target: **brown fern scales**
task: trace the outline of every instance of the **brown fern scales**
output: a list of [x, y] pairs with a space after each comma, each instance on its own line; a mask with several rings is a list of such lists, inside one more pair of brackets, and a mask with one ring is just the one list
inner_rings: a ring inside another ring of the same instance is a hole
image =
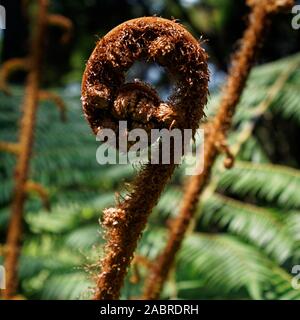
[[[153, 128], [165, 128], [176, 127], [181, 129], [188, 128], [196, 129], [203, 114], [203, 108], [207, 100], [208, 73], [207, 64], [207, 55], [197, 40], [179, 24], [173, 21], [156, 17], [145, 17], [127, 21], [112, 30], [98, 42], [87, 64], [82, 83], [82, 101], [84, 113], [95, 135], [103, 128], [113, 129], [118, 136], [118, 120], [127, 120], [128, 130], [142, 128], [148, 131]], [[147, 84], [137, 80], [130, 83], [125, 83], [125, 74], [135, 61], [143, 59], [157, 63], [165, 68], [170, 77], [175, 81], [175, 87], [173, 92], [166, 103], [162, 101], [154, 88]]]
[[[87, 64], [82, 83], [82, 100], [84, 113], [96, 135], [103, 128], [112, 128], [118, 136], [118, 120], [128, 120], [128, 130], [136, 128], [143, 128], [148, 130], [154, 127], [158, 129], [176, 127], [180, 129], [190, 128], [195, 131], [203, 114], [204, 105], [207, 103], [208, 81], [207, 55], [199, 42], [195, 39], [180, 25], [173, 21], [155, 17], [147, 17], [128, 21], [115, 28], [99, 41]], [[96, 278], [96, 285], [94, 299], [118, 299], [130, 264], [139, 240], [146, 225], [149, 216], [176, 167], [175, 163], [168, 164], [146, 164], [138, 174], [130, 185], [130, 192], [113, 208], [104, 209], [102, 221], [106, 243], [104, 250], [104, 256], [99, 263], [99, 272]], [[168, 101], [162, 102], [154, 88], [140, 81], [125, 84], [125, 74], [135, 61], [145, 59], [151, 62], [156, 62], [165, 68], [170, 76], [175, 82], [175, 89]], [[174, 152], [171, 147], [170, 153]]]
[[[291, 8], [294, 4], [294, 0], [267, 0], [269, 1], [265, 1], [264, 6], [268, 13], [273, 13], [279, 12], [285, 10], [290, 10]], [[264, 2], [261, 0], [247, 0], [247, 5], [253, 7]]]

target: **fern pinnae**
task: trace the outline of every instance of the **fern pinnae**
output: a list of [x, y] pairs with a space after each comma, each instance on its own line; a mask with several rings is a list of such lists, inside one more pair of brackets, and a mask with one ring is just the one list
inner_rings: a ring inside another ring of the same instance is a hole
[[299, 170], [284, 166], [266, 163], [251, 163], [242, 161], [238, 161], [233, 170], [223, 172], [220, 177], [218, 185], [226, 190], [243, 195], [251, 195], [258, 199], [264, 200], [268, 203], [275, 202], [284, 209], [299, 209], [300, 205], [299, 198], [297, 195], [300, 185], [300, 172]]

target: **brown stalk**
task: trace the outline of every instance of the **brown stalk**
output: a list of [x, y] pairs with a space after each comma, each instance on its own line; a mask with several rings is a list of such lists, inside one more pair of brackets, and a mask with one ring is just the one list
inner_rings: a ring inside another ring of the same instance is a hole
[[62, 33], [61, 39], [61, 43], [66, 44], [71, 38], [73, 30], [73, 26], [72, 21], [68, 18], [64, 16], [57, 14], [49, 14], [48, 17], [48, 24], [52, 26], [60, 28], [63, 32]]
[[140, 282], [141, 280], [140, 271], [140, 267], [144, 267], [146, 269], [150, 269], [153, 263], [152, 261], [151, 261], [147, 258], [143, 256], [137, 255], [135, 255], [133, 259], [131, 264], [132, 274], [130, 278], [130, 282], [133, 284], [136, 284]]
[[39, 8], [35, 36], [32, 42], [31, 53], [31, 68], [27, 77], [25, 95], [23, 103], [23, 115], [21, 120], [20, 135], [20, 151], [15, 170], [15, 185], [12, 206], [11, 216], [8, 229], [7, 242], [5, 260], [5, 264], [7, 280], [7, 286], [4, 292], [4, 299], [11, 299], [15, 294], [17, 289], [18, 279], [17, 271], [20, 252], [20, 244], [22, 236], [22, 219], [26, 194], [26, 183], [28, 178], [30, 157], [32, 152], [36, 115], [38, 104], [39, 85], [41, 74], [41, 68], [46, 26], [45, 24], [48, 6], [48, 1], [44, 0], [39, 0]]
[[[197, 41], [180, 25], [173, 21], [155, 17], [147, 17], [128, 21], [115, 28], [99, 41], [87, 64], [82, 83], [82, 98], [84, 114], [95, 134], [106, 128], [113, 129], [118, 136], [119, 120], [128, 120], [128, 130], [136, 128], [143, 128], [147, 130], [154, 128], [165, 128], [176, 127], [180, 129], [190, 128], [195, 131], [203, 114], [203, 108], [207, 101], [208, 83], [207, 57], [205, 52]], [[103, 215], [103, 226], [107, 242], [104, 250], [105, 256], [99, 263], [100, 272], [97, 277], [94, 299], [118, 299], [129, 266], [132, 260], [139, 239], [146, 225], [148, 217], [159, 198], [166, 184], [172, 175], [176, 165], [172, 164], [147, 164], [140, 172], [130, 186], [131, 192], [113, 208], [105, 209]], [[170, 76], [176, 80], [176, 89], [167, 102], [161, 101], [154, 88], [142, 82], [125, 83], [125, 73], [137, 59], [146, 59], [158, 63], [166, 69]]]
[[40, 198], [46, 210], [50, 211], [50, 206], [49, 195], [48, 190], [47, 190], [41, 185], [40, 184], [30, 180], [29, 179], [26, 183], [25, 188], [26, 192], [29, 193], [33, 193], [37, 194]]
[[60, 118], [62, 122], [66, 122], [67, 121], [66, 112], [67, 111], [65, 103], [61, 97], [55, 93], [44, 90], [40, 90], [39, 95], [39, 100], [42, 101], [46, 101], [48, 100], [53, 102], [59, 111], [60, 113]]
[[270, 15], [275, 12], [288, 8], [293, 4], [293, 1], [287, 0], [273, 0], [269, 1], [253, 0], [248, 2], [252, 9], [249, 19], [249, 24], [240, 43], [240, 47], [234, 56], [226, 85], [223, 91], [223, 97], [220, 104], [219, 110], [212, 122], [206, 135], [204, 150], [204, 158], [203, 169], [200, 174], [192, 176], [186, 184], [185, 191], [178, 216], [173, 223], [166, 246], [151, 269], [145, 283], [143, 295], [143, 299], [158, 299], [174, 262], [176, 255], [180, 248], [186, 233], [196, 212], [201, 193], [208, 182], [209, 181], [212, 167], [219, 153], [225, 151], [228, 157], [224, 165], [230, 168], [233, 164], [233, 157], [225, 143], [225, 138], [230, 127], [235, 110], [243, 91], [252, 66], [261, 45], [266, 28], [270, 21]]
[[0, 141], [0, 149], [1, 153], [2, 151], [18, 155], [20, 152], [20, 145], [19, 143], [15, 143], [5, 142]]
[[[49, 208], [49, 204], [46, 190], [38, 184], [28, 180], [30, 167], [30, 160], [32, 153], [37, 112], [39, 100], [49, 98], [52, 100], [64, 111], [60, 100], [56, 95], [47, 93], [40, 91], [40, 86], [45, 37], [46, 31], [48, 24], [48, 0], [37, 0], [38, 8], [37, 19], [35, 27], [35, 33], [32, 40], [31, 46], [30, 57], [23, 60], [28, 67], [28, 73], [26, 81], [24, 98], [22, 106], [22, 115], [19, 134], [19, 141], [14, 148], [6, 144], [2, 144], [3, 149], [16, 153], [18, 157], [15, 169], [15, 184], [13, 196], [11, 214], [8, 229], [6, 245], [5, 263], [6, 275], [6, 288], [2, 296], [6, 299], [12, 299], [16, 294], [18, 283], [18, 266], [21, 247], [22, 235], [22, 227], [24, 207], [28, 191], [34, 191], [40, 196], [45, 206]], [[9, 63], [2, 73], [5, 79], [14, 68], [25, 66], [20, 59]]]
[[8, 60], [2, 64], [0, 71], [0, 90], [4, 92], [7, 95], [11, 95], [11, 91], [8, 85], [8, 80], [11, 74], [19, 70], [23, 70], [25, 71], [29, 70], [29, 63], [28, 59], [24, 58], [13, 58], [9, 60]]

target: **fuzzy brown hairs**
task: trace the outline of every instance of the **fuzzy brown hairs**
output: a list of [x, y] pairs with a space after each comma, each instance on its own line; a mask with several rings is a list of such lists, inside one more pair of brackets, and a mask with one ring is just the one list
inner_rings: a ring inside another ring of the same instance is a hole
[[[203, 110], [207, 101], [208, 87], [208, 80], [207, 55], [199, 42], [182, 26], [175, 21], [154, 17], [146, 17], [128, 21], [115, 28], [99, 41], [88, 62], [84, 73], [82, 85], [82, 101], [84, 114], [95, 134], [106, 128], [110, 128], [118, 134], [118, 120], [127, 120], [129, 129], [140, 128], [147, 130], [154, 128], [167, 128], [175, 127], [181, 129], [189, 128], [195, 131], [204, 114]], [[107, 242], [104, 250], [105, 256], [99, 263], [100, 271], [96, 278], [96, 286], [94, 299], [118, 299], [126, 275], [139, 239], [146, 225], [148, 217], [159, 198], [167, 182], [172, 175], [176, 165], [172, 164], [146, 164], [131, 184], [129, 194], [113, 208], [104, 209], [102, 222]], [[135, 62], [142, 59], [157, 63], [165, 68], [170, 77], [175, 81], [175, 87], [173, 93], [167, 101], [162, 101], [154, 88], [147, 84], [140, 81], [125, 83], [125, 73]]]

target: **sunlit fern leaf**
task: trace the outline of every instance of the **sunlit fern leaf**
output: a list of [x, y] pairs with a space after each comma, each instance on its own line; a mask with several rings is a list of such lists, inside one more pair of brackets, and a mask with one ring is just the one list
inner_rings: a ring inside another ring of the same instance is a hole
[[39, 294], [42, 299], [59, 300], [63, 300], [67, 299], [69, 300], [86, 299], [91, 298], [91, 289], [93, 285], [92, 281], [88, 279], [88, 276], [85, 272], [71, 271], [66, 273], [58, 274], [52, 274], [44, 283], [40, 290]]
[[221, 176], [219, 186], [240, 196], [251, 195], [271, 203], [276, 203], [283, 208], [300, 208], [300, 199], [298, 195], [298, 191], [300, 188], [300, 173], [298, 170], [278, 165], [268, 164], [258, 164], [243, 162], [237, 162], [233, 168], [224, 172]]
[[42, 232], [59, 233], [68, 231], [80, 226], [86, 221], [94, 218], [94, 221], [99, 218], [102, 210], [109, 205], [113, 203], [114, 198], [114, 194], [110, 193], [108, 194], [104, 194], [94, 198], [94, 199], [89, 201], [88, 205], [84, 205], [81, 203], [75, 202], [73, 201], [69, 203], [59, 204], [53, 207], [50, 214], [48, 211], [41, 211], [38, 213], [32, 212], [26, 213], [26, 221], [30, 226], [32, 231], [37, 232]]
[[[269, 90], [281, 74], [286, 70], [289, 65], [298, 63], [300, 66], [300, 54], [295, 54], [284, 59], [273, 62], [254, 68], [251, 73], [249, 80], [247, 81], [247, 85], [237, 109], [234, 119], [235, 124], [248, 120], [253, 116], [253, 112], [260, 103], [265, 100]], [[299, 68], [295, 67], [294, 71], [290, 74], [288, 81], [284, 84], [282, 89], [276, 93], [275, 98], [271, 101], [270, 110], [281, 115], [285, 118], [292, 119], [299, 123], [300, 123], [300, 112], [298, 106], [300, 102], [299, 94], [300, 76]], [[215, 95], [210, 101], [208, 107], [208, 116], [212, 116], [218, 108], [221, 95]]]
[[49, 212], [43, 211], [37, 214], [35, 213], [30, 213], [26, 214], [26, 222], [30, 225], [33, 232], [48, 232], [59, 233], [72, 228], [78, 225], [78, 217], [80, 216], [81, 206], [75, 203], [69, 203], [71, 204], [59, 205], [55, 206], [52, 210], [51, 215]]
[[72, 268], [72, 265], [68, 264], [62, 262], [57, 259], [53, 259], [53, 257], [49, 256], [48, 257], [35, 255], [25, 255], [25, 254], [21, 256], [20, 262], [19, 275], [21, 280], [24, 280], [33, 277], [37, 276], [38, 274], [44, 270], [46, 270], [50, 272], [54, 270], [59, 270], [63, 269]]
[[157, 227], [151, 227], [151, 230], [150, 228], [145, 231], [141, 240], [141, 241], [138, 246], [138, 250], [137, 251], [139, 255], [147, 257], [151, 260], [155, 261], [155, 259], [164, 247], [164, 244], [167, 238], [167, 233], [165, 229]]
[[300, 260], [300, 231], [299, 233], [300, 227], [300, 212], [298, 211], [291, 211], [285, 220], [285, 227], [287, 231], [290, 235], [291, 234], [294, 239], [294, 244], [293, 255], [291, 260], [291, 264], [294, 265], [298, 265]]
[[195, 279], [200, 278], [205, 280], [207, 286], [214, 288], [215, 292], [221, 292], [229, 297], [231, 293], [244, 288], [248, 291], [249, 298], [256, 299], [261, 299], [265, 291], [269, 286], [273, 278], [277, 276], [272, 270], [272, 267], [277, 267], [274, 263], [253, 246], [242, 242], [234, 237], [226, 235], [193, 234], [186, 239], [178, 258], [178, 263], [179, 267], [192, 273]]
[[269, 290], [266, 291], [265, 296], [266, 299], [289, 300], [299, 300], [300, 298], [299, 276], [295, 277], [299, 272], [293, 274], [292, 269], [287, 272], [284, 270], [275, 266], [272, 270], [272, 272], [274, 275], [271, 281]]
[[165, 219], [169, 217], [175, 217], [178, 212], [178, 205], [180, 204], [180, 200], [182, 196], [182, 192], [183, 191], [178, 188], [173, 187], [169, 187], [163, 194], [160, 199], [157, 206], [154, 210], [156, 211], [154, 212], [159, 212], [159, 215], [165, 218]]
[[294, 244], [296, 240], [293, 233], [289, 232], [283, 212], [282, 215], [263, 208], [248, 204], [222, 196], [216, 194], [203, 203], [202, 220], [205, 225], [216, 225], [221, 229], [240, 237], [265, 251], [270, 257], [281, 264], [293, 255]]
[[99, 226], [96, 224], [89, 224], [80, 228], [76, 229], [68, 234], [65, 238], [65, 245], [68, 246], [74, 250], [74, 249], [81, 250], [93, 250], [93, 245], [98, 244], [99, 246], [99, 242], [103, 242], [102, 237], [99, 233]]
[[[276, 101], [276, 103], [273, 103], [272, 106], [271, 110], [281, 115], [288, 120], [293, 119], [300, 123], [299, 97], [298, 93], [300, 88], [299, 80], [297, 84], [290, 84], [285, 86], [280, 92]], [[298, 76], [297, 74], [298, 80], [300, 77], [300, 73], [298, 70]]]
[[[19, 274], [21, 283], [25, 288], [29, 286], [31, 290], [27, 291], [30, 296], [35, 295], [36, 291], [40, 290], [40, 287], [44, 285], [44, 281], [50, 277], [53, 274], [72, 272], [83, 268], [85, 260], [82, 254], [78, 250], [65, 246], [63, 240], [57, 237], [42, 236], [41, 238], [34, 237], [24, 243], [20, 263]], [[42, 278], [42, 282], [39, 282]]]

